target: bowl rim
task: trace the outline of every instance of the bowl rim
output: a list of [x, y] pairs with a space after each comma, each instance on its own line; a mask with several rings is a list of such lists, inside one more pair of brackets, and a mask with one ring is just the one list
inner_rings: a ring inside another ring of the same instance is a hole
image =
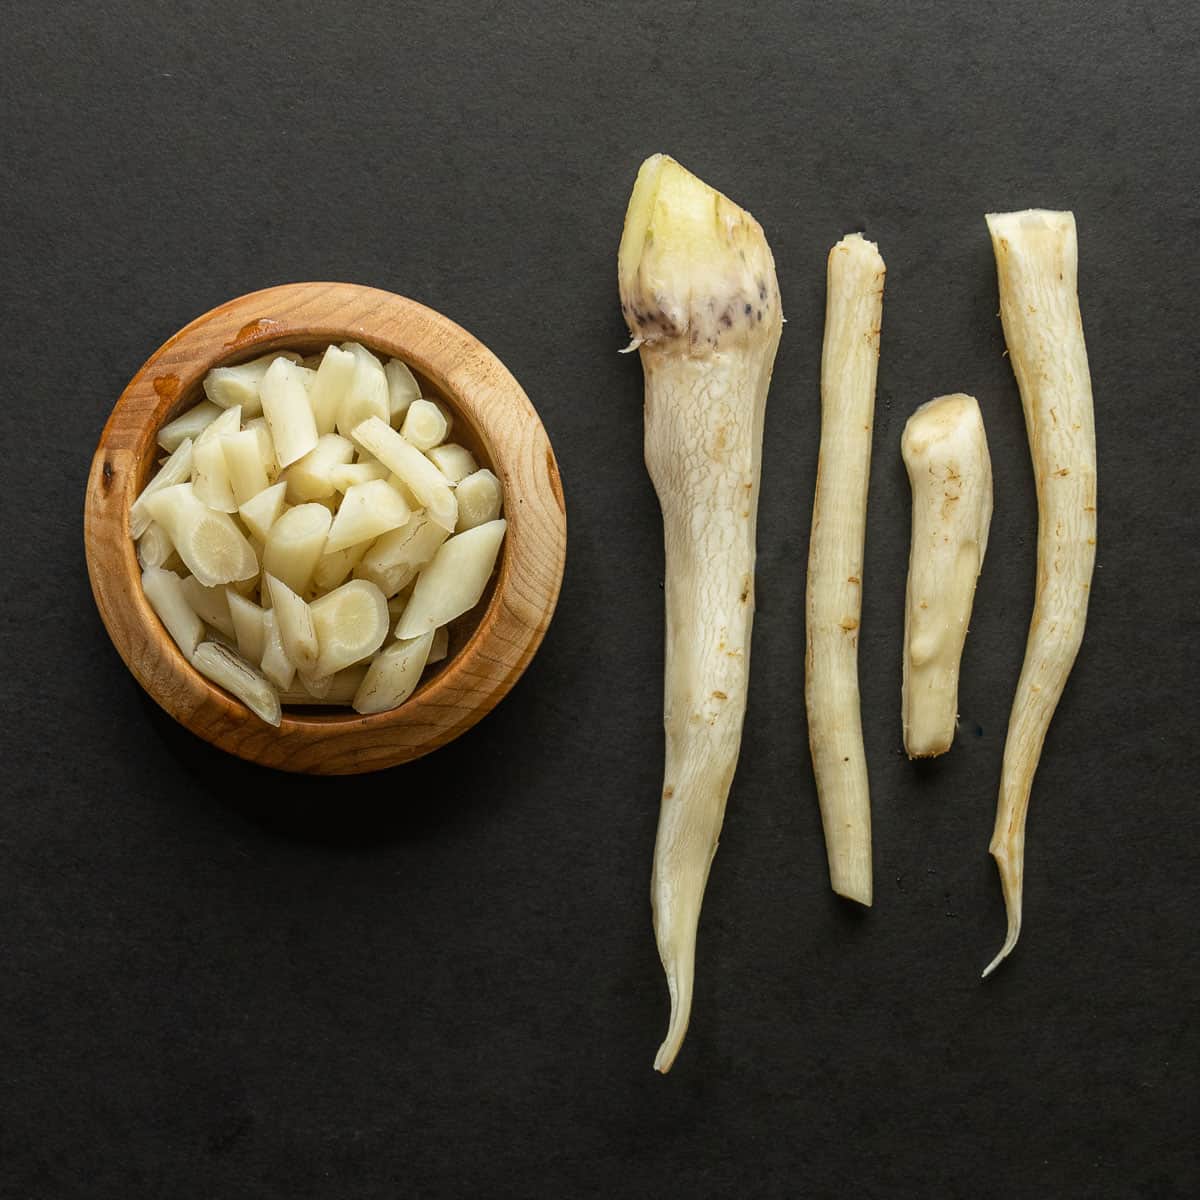
[[[565, 563], [567, 517], [557, 463], [544, 426], [518, 381], [485, 345], [451, 319], [411, 299], [365, 285], [331, 282], [282, 284], [237, 297], [197, 317], [159, 346], [125, 387], [105, 425], [91, 465], [84, 508], [85, 551], [92, 590], [101, 618], [120, 656], [151, 699], [192, 732], [224, 750], [262, 765], [302, 773], [343, 774], [376, 770], [410, 761], [446, 744], [479, 721], [512, 689], [540, 645], [557, 605]], [[405, 362], [429, 381], [469, 423], [485, 446], [505, 493], [506, 540], [490, 602], [467, 642], [399, 708], [370, 716], [307, 714], [286, 709], [279, 729], [268, 726], [222, 689], [198, 673], [167, 634], [144, 596], [128, 515], [149, 456], [157, 451], [156, 433], [183, 396], [197, 389], [208, 369], [303, 343], [338, 343], [355, 340]]]

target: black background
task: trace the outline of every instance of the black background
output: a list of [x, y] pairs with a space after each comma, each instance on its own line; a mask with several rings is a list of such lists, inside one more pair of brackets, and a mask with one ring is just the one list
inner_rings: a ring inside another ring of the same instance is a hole
[[[0, 821], [0, 1193], [7, 1197], [689, 1196], [1195, 1196], [1197, 818], [1196, 256], [1200, 219], [1195, 135], [1200, 20], [1191, 4], [996, 3], [255, 5], [193, 2], [0, 5], [7, 47], [0, 85], [3, 228], [4, 792]], [[80, 535], [84, 480], [101, 426], [124, 384], [153, 349], [194, 316], [246, 290], [298, 279], [343, 279], [388, 288], [443, 310], [480, 337], [512, 368], [543, 416], [562, 466], [571, 531], [561, 608], [536, 661], [496, 714], [447, 750], [410, 767], [356, 780], [297, 779], [246, 766], [195, 740], [145, 699], [108, 642], [89, 595]], [[787, 320], [767, 413], [752, 689], [742, 756], [703, 914], [692, 1030], [670, 1077], [650, 1072], [667, 1009], [646, 902], [661, 763], [661, 541], [656, 502], [641, 463], [640, 365], [622, 356], [614, 254], [638, 162], [661, 148], [754, 211], [774, 247]], [[1100, 541], [1087, 638], [1046, 744], [1031, 806], [1023, 941], [993, 980], [978, 979], [1004, 934], [1000, 893], [987, 848], [1007, 716], [1031, 611], [1036, 507], [1018, 396], [1003, 350], [985, 210], [1072, 207], [1079, 222], [1082, 305], [1095, 389], [1100, 466]], [[875, 825], [876, 907], [855, 912], [831, 896], [804, 732], [802, 597], [818, 432], [818, 376], [827, 247], [856, 228], [877, 239], [888, 264], [859, 665]], [[980, 397], [994, 463], [997, 510], [964, 662], [959, 743], [945, 760], [914, 767], [900, 753], [899, 656], [910, 505], [897, 443], [907, 413], [934, 394], [962, 389]]]

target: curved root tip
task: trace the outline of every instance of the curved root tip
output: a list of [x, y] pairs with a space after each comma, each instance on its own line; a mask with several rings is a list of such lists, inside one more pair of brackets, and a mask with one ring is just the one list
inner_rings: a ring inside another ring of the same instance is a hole
[[668, 1073], [675, 1060], [683, 1041], [683, 1031], [676, 1031], [675, 1015], [673, 1010], [670, 1026], [667, 1035], [657, 1053], [654, 1063], [654, 1070], [662, 1074]]
[[1021, 931], [1022, 909], [1022, 866], [1020, 846], [1015, 854], [1004, 844], [994, 844], [990, 851], [996, 863], [1000, 876], [1006, 911], [1007, 923], [1006, 939], [1000, 951], [983, 972], [981, 978], [987, 978], [1012, 951], [1016, 945]]
[[1015, 948], [1019, 935], [1019, 928], [1010, 927], [1007, 937], [1001, 949], [981, 974], [981, 978], [987, 978], [1011, 952]]
[[665, 1074], [670, 1070], [684, 1041], [690, 1018], [691, 994], [690, 983], [681, 991], [674, 976], [669, 975], [668, 980], [671, 1002], [671, 1010], [667, 1034], [656, 1055], [653, 1068], [660, 1073]]

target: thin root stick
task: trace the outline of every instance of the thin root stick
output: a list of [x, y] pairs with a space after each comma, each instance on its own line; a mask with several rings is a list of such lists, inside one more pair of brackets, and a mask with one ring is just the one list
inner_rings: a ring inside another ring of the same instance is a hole
[[873, 894], [869, 787], [861, 725], [857, 661], [867, 497], [885, 266], [876, 246], [855, 233], [836, 244], [829, 254], [826, 320], [821, 373], [821, 436], [810, 545], [806, 604], [806, 700], [810, 748], [826, 844], [831, 884], [835, 892], [869, 907]]

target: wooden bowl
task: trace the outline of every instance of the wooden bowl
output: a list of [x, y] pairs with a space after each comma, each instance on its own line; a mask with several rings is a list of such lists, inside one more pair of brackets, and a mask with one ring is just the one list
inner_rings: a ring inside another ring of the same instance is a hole
[[[509, 692], [536, 652], [554, 611], [564, 567], [566, 536], [565, 509], [556, 460], [538, 415], [516, 380], [485, 346], [449, 319], [411, 300], [379, 290], [342, 283], [301, 283], [275, 287], [235, 299], [196, 319], [156, 351], [125, 389], [104, 428], [90, 471], [85, 506], [85, 546], [92, 588], [102, 619], [121, 657], [151, 697], [189, 730], [227, 751], [260, 764], [297, 772], [341, 774], [371, 771], [410, 761], [446, 744], [485, 716]], [[129, 507], [155, 469], [159, 427], [202, 398], [202, 381], [208, 370], [287, 348], [306, 353], [351, 340], [410, 365], [427, 394], [447, 404], [455, 416], [454, 440], [464, 443], [500, 477], [504, 491], [507, 534], [489, 593], [454, 629], [450, 656], [400, 708], [365, 717], [348, 710], [285, 710], [280, 728], [270, 727], [195, 670], [172, 641], [145, 599], [129, 527]]]

